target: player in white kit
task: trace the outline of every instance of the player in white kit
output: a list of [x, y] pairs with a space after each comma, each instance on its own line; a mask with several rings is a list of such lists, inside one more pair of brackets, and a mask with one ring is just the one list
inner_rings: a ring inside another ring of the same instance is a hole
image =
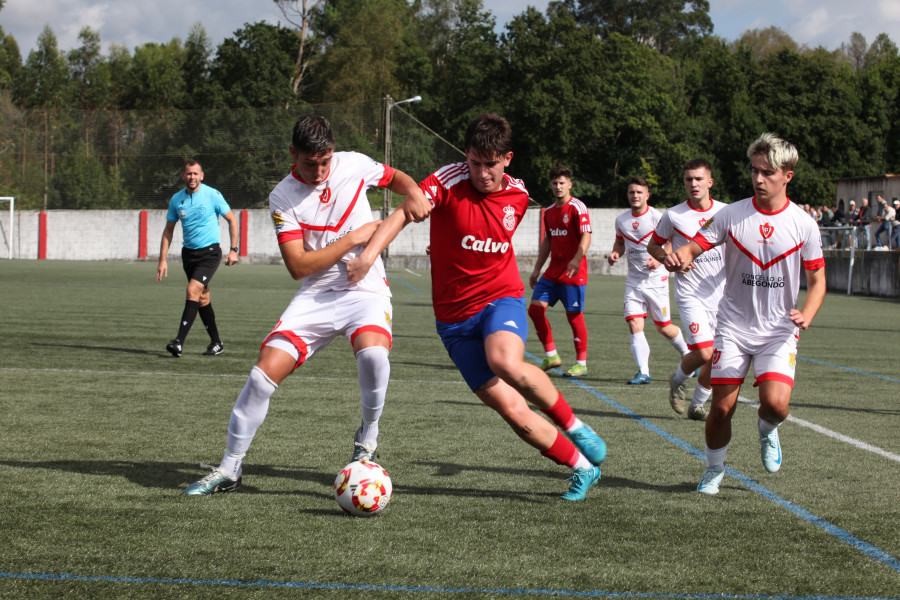
[[367, 275], [358, 282], [349, 282], [346, 263], [360, 253], [381, 222], [374, 221], [365, 191], [371, 187], [384, 187], [407, 197], [403, 209], [411, 220], [423, 220], [430, 213], [430, 205], [414, 180], [400, 171], [353, 152], [334, 152], [335, 142], [330, 124], [322, 117], [305, 117], [295, 124], [290, 149], [295, 162], [289, 175], [274, 188], [270, 195], [270, 211], [284, 263], [293, 278], [304, 283], [263, 343], [258, 359], [233, 408], [228, 429], [226, 451], [218, 469], [184, 489], [187, 495], [203, 495], [237, 490], [242, 482], [242, 463], [255, 434], [265, 418], [271, 396], [286, 377], [339, 335], [347, 338], [356, 356], [361, 393], [362, 423], [355, 435], [352, 460], [372, 460], [377, 445], [378, 423], [384, 404], [390, 371], [389, 354], [392, 338], [390, 293], [381, 259], [377, 259]]
[[[711, 394], [709, 379], [713, 342], [717, 319], [718, 304], [724, 288], [724, 246], [717, 246], [696, 259], [693, 264], [694, 268], [686, 273], [674, 273], [675, 297], [690, 352], [683, 357], [669, 381], [670, 387], [669, 402], [677, 414], [685, 413], [685, 382], [698, 368], [701, 372], [686, 416], [694, 420], [706, 421], [705, 405]], [[683, 180], [688, 200], [667, 210], [658, 223], [648, 246], [648, 252], [662, 263], [667, 252], [664, 247], [669, 241], [675, 250], [690, 242], [699, 229], [726, 205], [709, 197], [713, 183], [711, 163], [704, 159], [693, 159], [684, 164]]]
[[616, 235], [613, 248], [607, 260], [612, 267], [624, 253], [627, 259], [628, 270], [624, 303], [624, 315], [630, 331], [632, 354], [639, 371], [628, 383], [632, 385], [651, 384], [649, 365], [650, 348], [644, 333], [644, 322], [649, 313], [659, 333], [673, 345], [682, 357], [688, 350], [681, 330], [671, 323], [668, 280], [670, 273], [658, 267], [662, 264], [647, 252], [648, 241], [661, 217], [660, 211], [648, 205], [649, 187], [644, 179], [635, 177], [628, 182], [628, 199], [632, 209], [618, 216], [615, 223]]
[[[707, 467], [697, 490], [702, 493], [717, 494], [724, 475], [724, 464], [731, 435], [731, 420], [742, 384], [752, 361], [759, 394], [758, 424], [762, 463], [768, 472], [776, 472], [783, 462], [777, 427], [788, 417], [791, 393], [794, 382], [799, 331], [808, 328], [822, 304], [826, 291], [824, 261], [819, 231], [815, 220], [787, 198], [786, 187], [793, 177], [799, 154], [793, 145], [767, 132], [750, 145], [748, 152], [755, 195], [724, 208], [700, 230], [691, 243], [666, 256], [665, 265], [669, 271], [686, 272], [698, 256], [718, 244], [729, 243], [725, 257], [725, 291], [720, 304], [713, 352], [711, 380], [713, 395], [705, 430]], [[802, 310], [797, 308], [801, 270], [806, 270], [807, 294]]]

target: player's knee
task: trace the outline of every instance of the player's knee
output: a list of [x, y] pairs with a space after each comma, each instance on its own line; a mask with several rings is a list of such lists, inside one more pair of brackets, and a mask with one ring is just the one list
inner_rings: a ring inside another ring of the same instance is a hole
[[546, 308], [539, 304], [530, 304], [528, 308], [528, 313], [529, 317], [533, 320], [542, 318], [546, 312]]

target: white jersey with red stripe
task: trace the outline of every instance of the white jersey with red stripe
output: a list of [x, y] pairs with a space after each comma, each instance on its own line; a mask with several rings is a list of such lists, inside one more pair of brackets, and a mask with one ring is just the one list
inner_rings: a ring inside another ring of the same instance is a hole
[[[329, 172], [323, 182], [317, 185], [307, 184], [293, 170], [270, 193], [269, 206], [279, 245], [292, 240], [302, 239], [304, 251], [315, 251], [326, 247], [350, 232], [374, 220], [365, 191], [372, 187], [389, 185], [394, 172], [391, 167], [379, 163], [365, 155], [353, 152], [334, 152]], [[379, 256], [366, 276], [358, 283], [348, 282], [346, 262], [357, 256], [363, 249], [362, 245], [353, 248], [333, 266], [304, 278], [301, 290], [366, 290], [390, 296], [383, 264]]]
[[662, 213], [653, 207], [647, 206], [646, 210], [639, 215], [634, 215], [630, 209], [618, 216], [615, 221], [616, 239], [624, 241], [628, 270], [626, 280], [626, 286], [641, 288], [668, 287], [668, 271], [661, 266], [651, 270], [645, 264], [650, 256], [647, 250], [647, 246]]
[[704, 250], [723, 243], [730, 244], [725, 256], [725, 291], [719, 306], [718, 325], [751, 340], [758, 340], [795, 333], [798, 329], [790, 319], [790, 310], [797, 308], [801, 269], [814, 270], [825, 267], [820, 235], [817, 224], [803, 209], [789, 201], [778, 212], [766, 212], [757, 205], [754, 198], [748, 198], [722, 208], [693, 238]]
[[[694, 260], [694, 269], [685, 273], [676, 273], [674, 279], [674, 287], [676, 302], [680, 305], [686, 302], [701, 300], [705, 306], [715, 307], [722, 297], [725, 279], [724, 264], [725, 246], [721, 245], [712, 248]], [[656, 227], [652, 237], [659, 245], [664, 245], [670, 240], [674, 251], [691, 241], [703, 225], [727, 205], [717, 200], [712, 200], [711, 206], [705, 210], [696, 209], [687, 201], [666, 210]]]
[[522, 181], [504, 174], [503, 188], [490, 194], [482, 194], [471, 184], [468, 163], [462, 162], [445, 166], [418, 184], [433, 206], [430, 218], [432, 289], [433, 306], [437, 320], [446, 323], [462, 322], [480, 311], [490, 302], [502, 297], [524, 297], [524, 287], [513, 250], [512, 238], [528, 207], [529, 197]]

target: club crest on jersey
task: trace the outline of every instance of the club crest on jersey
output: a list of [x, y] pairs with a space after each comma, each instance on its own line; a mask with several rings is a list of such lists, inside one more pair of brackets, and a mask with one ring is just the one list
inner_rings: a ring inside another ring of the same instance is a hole
[[709, 229], [709, 228], [712, 224], [714, 220], [714, 217], [710, 217], [708, 220], [702, 219], [700, 220], [701, 226], [704, 229]]
[[331, 190], [327, 183], [325, 188], [319, 196], [320, 203], [324, 204], [328, 204], [331, 199]]
[[515, 209], [511, 205], [507, 205], [507, 206], [503, 208], [504, 215], [503, 222], [504, 227], [509, 231], [513, 231], [515, 228]]
[[638, 221], [634, 221], [632, 224], [632, 226], [633, 230], [637, 231], [640, 225]]
[[704, 229], [707, 223], [707, 222], [711, 221], [711, 219], [710, 219], [703, 218], [699, 219], [699, 226]]
[[718, 363], [721, 356], [721, 351], [718, 349], [714, 349], [712, 357], [712, 361], [713, 365]]
[[562, 218], [562, 220], [563, 224], [567, 225], [569, 222], [569, 215], [564, 215]]
[[271, 216], [274, 226], [276, 230], [280, 230], [284, 225], [284, 221], [282, 216], [279, 211], [274, 211]]
[[759, 226], [759, 231], [763, 238], [763, 240], [767, 240], [773, 235], [774, 231], [774, 227], [767, 222]]
[[691, 332], [691, 333], [696, 334], [699, 332], [700, 327], [698, 323], [694, 322], [691, 322], [689, 328]]

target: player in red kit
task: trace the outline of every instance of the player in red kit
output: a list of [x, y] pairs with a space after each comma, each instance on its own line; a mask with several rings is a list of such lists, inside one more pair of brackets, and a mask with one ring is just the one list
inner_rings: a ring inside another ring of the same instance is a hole
[[[591, 225], [588, 211], [584, 203], [571, 195], [572, 173], [568, 167], [554, 167], [550, 172], [551, 186], [556, 200], [544, 213], [543, 235], [534, 269], [529, 280], [533, 292], [528, 312], [545, 351], [541, 367], [545, 371], [560, 365], [561, 359], [557, 352], [550, 325], [546, 315], [546, 308], [561, 301], [565, 309], [567, 319], [572, 329], [576, 353], [576, 364], [565, 372], [564, 376], [579, 377], [587, 374], [587, 331], [583, 316], [586, 283], [588, 278], [586, 254], [591, 242]], [[540, 271], [549, 256], [550, 263], [542, 277]]]
[[[501, 116], [485, 112], [470, 125], [465, 136], [466, 162], [447, 165], [420, 182], [420, 187], [432, 204], [430, 224], [433, 304], [439, 333], [450, 356], [471, 389], [480, 400], [500, 414], [518, 436], [554, 462], [572, 468], [569, 490], [560, 497], [567, 500], [582, 500], [601, 475], [598, 465], [606, 458], [606, 445], [596, 433], [579, 419], [542, 369], [523, 360], [528, 326], [523, 285], [512, 246], [512, 237], [528, 206], [528, 194], [522, 182], [504, 173], [513, 156], [511, 125]], [[363, 277], [379, 254], [410, 219], [404, 211], [398, 210], [384, 221], [361, 254], [347, 265], [351, 280]], [[529, 401], [553, 420], [552, 424], [528, 407]]]

